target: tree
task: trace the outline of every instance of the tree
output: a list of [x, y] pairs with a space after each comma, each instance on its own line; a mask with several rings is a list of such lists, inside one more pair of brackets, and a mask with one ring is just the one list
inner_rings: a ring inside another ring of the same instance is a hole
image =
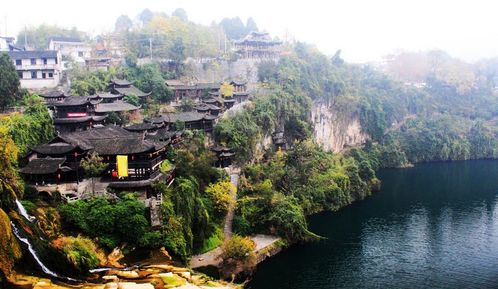
[[108, 166], [108, 164], [103, 163], [103, 159], [101, 157], [100, 158], [96, 152], [92, 152], [84, 159], [82, 159], [80, 163], [87, 177], [91, 178], [92, 188], [92, 194], [96, 193], [95, 192], [95, 178], [101, 175]]
[[220, 92], [223, 98], [224, 97], [232, 97], [234, 92], [234, 86], [225, 81], [220, 87]]
[[258, 29], [257, 25], [255, 21], [252, 17], [250, 17], [247, 19], [246, 28], [247, 33], [249, 33], [253, 31], [258, 31]]
[[220, 24], [223, 28], [228, 38], [234, 40], [239, 39], [243, 37], [247, 34], [246, 27], [245, 27], [243, 22], [242, 21], [239, 17], [234, 17], [236, 18], [224, 18], [220, 23]]
[[225, 214], [228, 210], [231, 204], [235, 203], [232, 195], [236, 191], [236, 187], [229, 181], [222, 181], [209, 185], [205, 190], [206, 195], [207, 195], [213, 203], [214, 208], [217, 213], [221, 215]]
[[254, 252], [255, 246], [254, 242], [248, 237], [242, 237], [238, 235], [233, 235], [230, 239], [223, 244], [221, 258], [224, 260], [232, 259], [238, 261], [245, 261], [249, 259]]
[[13, 105], [16, 100], [20, 99], [19, 87], [20, 83], [19, 81], [19, 77], [16, 71], [13, 63], [11, 59], [7, 53], [2, 53], [0, 56], [0, 107], [3, 111], [7, 106]]
[[115, 31], [118, 32], [124, 32], [129, 31], [132, 27], [132, 20], [126, 15], [122, 15], [118, 17], [115, 23]]
[[[50, 37], [63, 37], [82, 38], [86, 35], [79, 31], [74, 27], [70, 29], [63, 28], [58, 26], [44, 24], [34, 27], [29, 27], [19, 32], [16, 44], [19, 46], [27, 46], [31, 48], [40, 49], [47, 49], [49, 42]], [[27, 43], [24, 41], [27, 40]]]
[[172, 17], [173, 16], [177, 17], [186, 22], [188, 21], [188, 19], [187, 12], [182, 8], [178, 8], [172, 13]]
[[154, 14], [151, 10], [146, 8], [138, 15], [139, 19], [144, 25], [150, 22], [154, 16]]
[[13, 201], [16, 197], [16, 192], [20, 192], [21, 184], [15, 167], [17, 163], [18, 149], [8, 132], [8, 128], [0, 124], [0, 208], [4, 208], [13, 203]]
[[222, 250], [221, 256], [223, 263], [222, 273], [226, 278], [241, 271], [247, 271], [253, 269], [256, 264], [255, 243], [248, 237], [242, 237], [235, 234], [229, 240], [225, 241], [221, 248]]

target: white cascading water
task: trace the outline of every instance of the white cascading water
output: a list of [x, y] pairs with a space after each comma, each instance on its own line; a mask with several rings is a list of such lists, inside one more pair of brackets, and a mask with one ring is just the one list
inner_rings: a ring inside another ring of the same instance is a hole
[[31, 254], [35, 260], [41, 268], [43, 272], [54, 277], [60, 278], [61, 277], [54, 272], [47, 268], [39, 258], [36, 252], [31, 244], [27, 238], [23, 238], [19, 233], [19, 231], [17, 227], [11, 222], [11, 226], [14, 233], [17, 238], [22, 242], [28, 246], [28, 249]]
[[17, 198], [15, 201], [15, 202], [17, 206], [19, 213], [24, 217], [31, 222], [32, 220], [33, 222], [34, 217], [29, 215], [27, 212], [27, 211], [22, 204]]

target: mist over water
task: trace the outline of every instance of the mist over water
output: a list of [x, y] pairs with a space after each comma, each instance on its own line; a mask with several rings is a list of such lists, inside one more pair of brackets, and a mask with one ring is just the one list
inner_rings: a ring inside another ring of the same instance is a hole
[[469, 161], [463, 162], [424, 164], [410, 169], [383, 170], [379, 175], [383, 183], [382, 191], [370, 198], [334, 213], [324, 213], [309, 218], [312, 231], [328, 238], [321, 242], [296, 246], [260, 265], [253, 279], [248, 287], [253, 289], [276, 288], [491, 288], [498, 288], [498, 161]]

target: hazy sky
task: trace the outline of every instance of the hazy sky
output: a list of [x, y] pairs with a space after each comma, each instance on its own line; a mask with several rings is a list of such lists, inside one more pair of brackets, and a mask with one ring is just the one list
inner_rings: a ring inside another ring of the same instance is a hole
[[170, 14], [175, 8], [182, 7], [187, 11], [190, 21], [209, 25], [213, 20], [218, 21], [225, 17], [239, 16], [244, 20], [251, 15], [260, 28], [280, 37], [284, 36], [287, 32], [298, 40], [316, 44], [324, 53], [332, 54], [338, 49], [342, 49], [343, 57], [349, 61], [356, 62], [380, 60], [382, 56], [399, 49], [412, 50], [443, 49], [453, 55], [470, 61], [485, 57], [498, 56], [498, 1], [486, 0], [456, 0], [452, 1], [432, 0], [349, 0], [335, 1], [318, 0], [282, 1], [258, 0], [129, 0], [125, 1], [87, 0], [83, 1], [61, 0], [5, 0], [0, 6], [0, 35], [5, 34], [5, 22], [7, 22], [7, 34], [15, 36], [24, 25], [53, 24], [67, 27], [76, 26], [81, 30], [95, 34], [112, 29], [116, 18], [123, 13], [133, 18], [145, 8]]

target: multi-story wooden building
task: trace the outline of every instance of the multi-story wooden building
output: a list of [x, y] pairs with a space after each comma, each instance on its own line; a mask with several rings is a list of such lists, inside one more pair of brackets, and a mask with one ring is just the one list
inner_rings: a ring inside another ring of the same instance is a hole
[[[165, 158], [166, 150], [173, 137], [160, 140], [144, 138], [142, 134], [128, 131], [118, 126], [111, 125], [90, 130], [66, 133], [61, 133], [49, 143], [33, 147], [27, 158], [29, 162], [19, 170], [26, 180], [32, 184], [39, 185], [50, 183], [71, 182], [81, 181], [84, 175], [80, 163], [89, 153], [94, 152], [98, 154], [108, 166], [102, 176], [102, 182], [109, 183], [109, 187], [119, 189], [127, 189], [148, 187], [154, 181], [167, 177], [165, 173], [160, 171], [161, 164]], [[117, 176], [117, 156], [126, 156], [127, 162], [127, 176]]]
[[233, 42], [235, 51], [239, 56], [244, 58], [259, 59], [272, 59], [280, 57], [282, 42], [277, 40], [273, 40], [267, 32], [255, 32], [253, 31], [244, 38]]
[[165, 80], [166, 85], [173, 91], [173, 98], [170, 104], [173, 106], [179, 106], [184, 99], [189, 99], [195, 103], [200, 102], [201, 98], [205, 96], [209, 93], [213, 93], [219, 91], [220, 85], [217, 83], [185, 83], [179, 80], [175, 79], [176, 80]]

